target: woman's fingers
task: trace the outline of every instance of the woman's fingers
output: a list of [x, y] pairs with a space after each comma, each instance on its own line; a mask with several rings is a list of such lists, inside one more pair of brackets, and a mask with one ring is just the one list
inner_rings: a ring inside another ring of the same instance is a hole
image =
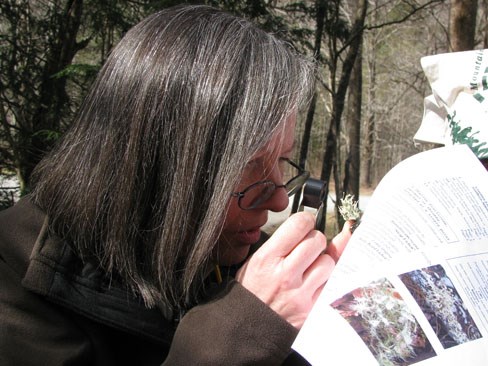
[[351, 228], [354, 223], [353, 221], [346, 221], [341, 232], [334, 237], [328, 245], [326, 252], [328, 254], [337, 262], [342, 254], [352, 234], [351, 232]]
[[303, 275], [303, 283], [310, 283], [310, 286], [314, 287], [315, 286], [317, 287], [323, 285], [327, 281], [331, 274], [335, 266], [335, 262], [333, 258], [327, 254], [323, 254], [318, 256], [314, 263], [309, 266]]
[[312, 214], [304, 212], [300, 212], [292, 215], [279, 227], [267, 242], [263, 244], [259, 250], [263, 256], [278, 257], [287, 257], [297, 245], [299, 243], [314, 229], [314, 218]]
[[285, 269], [287, 269], [301, 277], [300, 275], [306, 272], [309, 267], [314, 264], [324, 251], [326, 247], [326, 238], [322, 233], [316, 230], [312, 230], [305, 236], [301, 242], [297, 245], [293, 249], [284, 260], [283, 264]]

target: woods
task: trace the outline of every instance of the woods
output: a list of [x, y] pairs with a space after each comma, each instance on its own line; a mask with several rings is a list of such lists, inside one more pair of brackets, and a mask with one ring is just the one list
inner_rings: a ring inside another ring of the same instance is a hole
[[[412, 138], [421, 121], [424, 96], [428, 94], [428, 87], [420, 69], [419, 57], [430, 54], [488, 47], [487, 0], [327, 0], [291, 1], [269, 0], [209, 0], [205, 2], [249, 18], [288, 41], [300, 51], [315, 59], [319, 68], [315, 95], [308, 110], [301, 113], [296, 161], [326, 182], [336, 201], [346, 192], [359, 196], [360, 187], [372, 188], [393, 165], [425, 147], [414, 145]], [[16, 175], [21, 195], [29, 192], [32, 169], [68, 127], [96, 73], [114, 45], [131, 26], [148, 14], [180, 2], [176, 1], [6, 0], [0, 3], [0, 168], [2, 176]], [[11, 204], [9, 195], [4, 204]]]

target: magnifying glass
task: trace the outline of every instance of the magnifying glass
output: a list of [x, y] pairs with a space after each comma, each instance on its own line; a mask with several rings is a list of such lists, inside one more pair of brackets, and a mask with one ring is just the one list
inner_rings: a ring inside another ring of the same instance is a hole
[[305, 206], [308, 207], [317, 209], [316, 216], [315, 229], [325, 233], [325, 214], [324, 209], [325, 205], [324, 203], [327, 198], [326, 194], [326, 190], [327, 186], [325, 181], [313, 178], [308, 178], [304, 184], [301, 191], [301, 199], [299, 209], [301, 212]]

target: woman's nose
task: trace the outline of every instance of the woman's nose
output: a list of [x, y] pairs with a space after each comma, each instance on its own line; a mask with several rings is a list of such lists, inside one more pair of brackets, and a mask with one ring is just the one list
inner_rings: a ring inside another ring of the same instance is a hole
[[275, 212], [279, 212], [285, 210], [288, 206], [289, 202], [289, 198], [286, 190], [285, 187], [281, 187], [276, 189], [273, 193], [273, 194], [267, 201], [263, 203], [262, 208], [265, 209]]
[[284, 178], [282, 169], [278, 163], [272, 170], [271, 174], [268, 177], [268, 179], [274, 182], [277, 186], [273, 193], [271, 197], [266, 200], [261, 206], [260, 208], [274, 212], [280, 212], [284, 210], [288, 207], [289, 201], [288, 194], [286, 189], [282, 182]]

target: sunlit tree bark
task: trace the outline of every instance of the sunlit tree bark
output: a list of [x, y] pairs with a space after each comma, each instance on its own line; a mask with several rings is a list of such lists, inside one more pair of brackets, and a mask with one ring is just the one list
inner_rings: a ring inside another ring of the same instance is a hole
[[449, 32], [449, 36], [450, 50], [454, 52], [470, 50], [475, 49], [475, 34], [477, 13], [478, 1], [476, 0], [451, 0], [450, 9]]

